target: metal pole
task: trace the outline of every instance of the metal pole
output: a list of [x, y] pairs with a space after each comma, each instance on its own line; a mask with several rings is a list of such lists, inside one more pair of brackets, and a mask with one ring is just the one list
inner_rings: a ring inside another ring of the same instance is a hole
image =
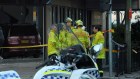
[[[44, 1], [45, 5], [43, 5], [43, 44], [48, 44], [48, 26], [52, 25], [49, 23], [52, 23], [52, 18], [51, 20], [52, 17], [53, 16], [49, 14], [51, 13], [52, 15], [52, 10], [49, 10], [50, 8], [52, 9], [52, 7], [48, 7], [47, 5], [49, 5], [52, 1], [53, 0], [49, 0], [47, 3], [45, 0], [45, 3]], [[48, 47], [43, 47], [43, 60], [45, 61], [48, 57], [48, 53], [47, 50], [48, 52]], [[50, 17], [51, 17], [51, 18], [50, 19]], [[48, 8], [49, 8], [49, 9], [48, 9]]]
[[[113, 72], [112, 59], [112, 34], [113, 33], [109, 32], [109, 76], [112, 77], [114, 75], [112, 74]], [[108, 20], [109, 30], [112, 29], [112, 0], [110, 0], [110, 4], [109, 2], [110, 8], [108, 14]]]
[[[46, 35], [47, 37], [46, 30], [46, 5], [44, 5], [43, 8], [43, 44], [46, 44], [47, 42], [47, 41], [46, 38], [47, 40]], [[45, 47], [43, 47], [43, 60], [46, 60], [47, 58], [47, 54], [46, 51], [47, 53], [47, 48]]]
[[[41, 30], [39, 30], [41, 37], [41, 44], [45, 44], [43, 42], [43, 34], [44, 36], [43, 31], [43, 6], [37, 6], [37, 20], [36, 24], [39, 28]], [[43, 60], [44, 58], [44, 48], [42, 49], [43, 55]]]
[[[46, 6], [46, 10], [45, 15], [46, 13], [45, 22], [45, 30], [44, 28], [45, 32], [46, 37], [45, 35], [46, 39], [45, 37], [46, 41], [45, 39], [46, 42], [44, 43], [48, 44], [48, 33], [49, 29], [52, 24], [52, 14], [53, 16], [52, 11], [52, 5], [46, 5], [45, 8]], [[46, 48], [46, 53], [45, 54], [47, 60], [48, 57], [48, 46], [44, 47]]]
[[132, 64], [131, 59], [131, 20], [129, 16], [129, 10], [131, 7], [131, 0], [127, 0], [127, 4], [126, 8], [127, 6], [126, 11], [126, 35], [124, 36], [126, 36], [125, 40], [126, 38], [127, 50], [127, 73], [131, 73], [131, 62]]
[[121, 25], [120, 24], [120, 11], [116, 11], [117, 15], [117, 26]]

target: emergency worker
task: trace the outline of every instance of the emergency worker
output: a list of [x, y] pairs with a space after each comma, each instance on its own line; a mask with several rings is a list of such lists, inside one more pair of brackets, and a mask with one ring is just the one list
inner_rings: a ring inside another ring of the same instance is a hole
[[67, 38], [68, 40], [67, 41], [68, 47], [73, 46], [78, 44], [78, 42], [75, 36], [74, 35], [74, 31], [75, 33], [76, 29], [73, 25], [72, 27], [72, 19], [68, 17], [67, 16], [65, 23], [66, 21], [66, 28], [68, 32], [67, 33]]
[[59, 54], [59, 44], [58, 46], [59, 43], [57, 31], [56, 25], [52, 25], [50, 29], [50, 30], [48, 38], [48, 56], [52, 55], [53, 54]]
[[103, 46], [104, 46], [105, 39], [102, 32], [101, 31], [101, 25], [95, 25], [97, 26], [93, 26], [93, 31], [95, 34], [94, 38], [93, 36], [92, 47], [99, 44], [102, 44], [102, 48], [99, 53], [97, 57], [97, 62], [99, 69], [100, 75], [102, 78], [103, 74], [103, 67], [102, 60], [105, 59], [105, 50]]
[[82, 29], [83, 23], [81, 20], [77, 20], [76, 22], [77, 26], [77, 28], [74, 32], [74, 33], [82, 44], [85, 49], [89, 47], [90, 43], [90, 41], [88, 37], [89, 37], [89, 34], [85, 31]]
[[68, 17], [66, 19], [66, 26], [70, 27], [68, 28], [69, 32], [71, 28], [72, 31], [75, 30], [74, 26], [72, 26], [72, 19]]
[[68, 47], [69, 47], [68, 44], [69, 37], [68, 36], [68, 30], [66, 29], [66, 25], [63, 23], [59, 23], [61, 24], [58, 24], [59, 31], [58, 35], [59, 41], [60, 42], [59, 45], [60, 49], [64, 49]]

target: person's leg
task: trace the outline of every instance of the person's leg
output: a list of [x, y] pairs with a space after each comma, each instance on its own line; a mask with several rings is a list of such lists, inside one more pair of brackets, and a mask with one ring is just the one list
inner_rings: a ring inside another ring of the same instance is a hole
[[99, 69], [100, 77], [103, 77], [103, 68], [102, 59], [97, 59], [96, 61]]

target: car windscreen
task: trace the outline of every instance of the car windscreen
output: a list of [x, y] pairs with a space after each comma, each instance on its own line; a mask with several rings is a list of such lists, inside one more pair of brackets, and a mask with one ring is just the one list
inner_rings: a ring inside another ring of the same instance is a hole
[[12, 26], [10, 30], [10, 36], [28, 36], [37, 35], [38, 33], [36, 27], [32, 25], [15, 25], [17, 26]]

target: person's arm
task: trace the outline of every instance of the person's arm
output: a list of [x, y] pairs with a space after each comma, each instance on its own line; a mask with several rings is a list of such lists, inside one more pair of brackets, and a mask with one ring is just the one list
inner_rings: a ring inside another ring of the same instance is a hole
[[86, 43], [86, 47], [87, 49], [90, 45], [90, 42], [89, 35], [86, 31], [86, 38], [85, 36]]

